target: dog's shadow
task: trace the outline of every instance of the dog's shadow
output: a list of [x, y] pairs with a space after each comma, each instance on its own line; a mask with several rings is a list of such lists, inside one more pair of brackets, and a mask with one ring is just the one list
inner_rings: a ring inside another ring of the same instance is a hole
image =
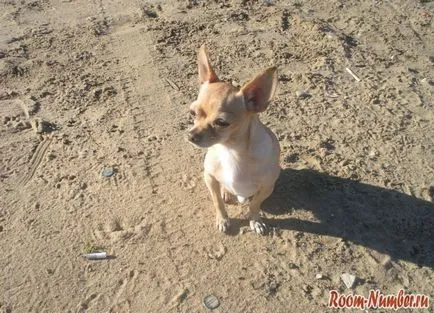
[[[392, 259], [409, 261], [419, 265], [434, 268], [434, 203], [426, 201], [394, 191], [343, 178], [336, 177], [310, 170], [300, 170], [284, 169], [281, 174], [276, 184], [274, 192], [263, 204], [262, 209], [275, 217], [266, 221], [270, 226], [277, 227], [283, 230], [293, 230], [342, 238], [389, 255]], [[303, 209], [312, 211], [318, 222], [286, 217], [298, 209]], [[287, 215], [279, 219], [278, 215]]]

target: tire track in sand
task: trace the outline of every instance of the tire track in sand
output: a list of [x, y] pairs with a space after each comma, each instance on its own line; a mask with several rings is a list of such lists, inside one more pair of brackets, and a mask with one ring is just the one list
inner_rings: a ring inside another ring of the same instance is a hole
[[[138, 156], [129, 161], [129, 166], [124, 169], [129, 182], [138, 181], [136, 192], [157, 194], [159, 186], [167, 184], [163, 175], [163, 169], [161, 164], [174, 164], [164, 160], [172, 157], [168, 155], [162, 155], [162, 146], [168, 129], [172, 122], [173, 111], [170, 100], [160, 79], [150, 52], [152, 41], [151, 35], [146, 32], [146, 27], [142, 25], [133, 25], [129, 24], [115, 26], [109, 23], [106, 30], [110, 30], [107, 34], [109, 44], [104, 52], [106, 58], [116, 60], [116, 64], [112, 69], [113, 75], [117, 77], [122, 102], [117, 105], [112, 112], [113, 116], [119, 116], [123, 120], [118, 123], [123, 125], [122, 146], [126, 147], [131, 154]], [[100, 298], [101, 293], [91, 288], [85, 291], [84, 298], [89, 298], [93, 293], [98, 300], [93, 303], [88, 306], [97, 306], [98, 302], [103, 305], [103, 312], [129, 312], [132, 300], [138, 292], [137, 287], [140, 281], [139, 272], [132, 267], [128, 267], [123, 274], [116, 287], [109, 289], [107, 302]], [[95, 0], [97, 14], [96, 21], [112, 21], [116, 13], [110, 4]], [[172, 273], [171, 276], [177, 277], [179, 273]], [[176, 266], [169, 266], [174, 272]], [[145, 207], [143, 211], [153, 209]], [[111, 274], [107, 279], [112, 279]], [[145, 173], [142, 177], [140, 173]]]
[[29, 166], [28, 170], [24, 176], [20, 179], [18, 185], [21, 186], [25, 186], [33, 177], [36, 171], [40, 165], [52, 141], [52, 140], [51, 136], [50, 138], [46, 138], [40, 142], [35, 150], [32, 155]]
[[158, 186], [165, 181], [161, 176], [163, 169], [161, 165], [161, 148], [165, 133], [160, 121], [168, 121], [170, 101], [163, 91], [164, 89], [156, 71], [149, 51], [149, 47], [152, 40], [143, 27], [132, 27], [127, 25], [120, 27], [111, 34], [112, 54], [119, 59], [120, 84], [125, 104], [122, 115], [127, 119], [130, 127], [127, 131], [131, 132], [130, 145], [136, 148], [139, 156], [137, 165], [146, 175], [150, 181], [152, 193], [158, 193]]

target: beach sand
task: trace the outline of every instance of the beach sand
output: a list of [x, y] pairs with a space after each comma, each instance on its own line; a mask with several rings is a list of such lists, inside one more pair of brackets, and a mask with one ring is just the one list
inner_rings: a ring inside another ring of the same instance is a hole
[[[336, 312], [328, 304], [330, 290], [367, 296], [371, 288], [392, 295], [401, 289], [434, 297], [434, 96], [433, 1], [378, 0], [364, 1], [238, 1], [47, 0], [4, 1], [0, 2], [0, 269], [0, 311], [10, 313], [39, 312], [207, 312], [202, 299], [214, 294], [221, 305], [213, 312]], [[187, 112], [198, 91], [196, 52], [205, 42], [219, 78], [241, 86], [267, 66], [278, 65], [279, 83], [275, 98], [261, 118], [278, 136], [282, 151], [282, 172], [272, 196], [263, 205], [264, 217], [271, 229], [264, 238], [249, 231], [245, 218], [246, 206], [230, 205], [227, 212], [234, 221], [229, 235], [217, 232], [213, 207], [202, 177], [204, 151], [187, 144], [185, 135], [192, 122]], [[100, 249], [111, 257], [104, 260], [86, 260], [82, 253]], [[349, 290], [340, 278], [344, 272], [357, 277]], [[433, 312], [432, 305], [421, 312]]]

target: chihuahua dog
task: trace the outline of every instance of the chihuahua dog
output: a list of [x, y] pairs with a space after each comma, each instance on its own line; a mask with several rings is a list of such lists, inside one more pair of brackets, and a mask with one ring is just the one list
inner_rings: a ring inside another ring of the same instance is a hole
[[249, 211], [250, 229], [259, 234], [265, 234], [267, 227], [260, 219], [259, 213], [262, 202], [271, 195], [280, 172], [279, 160], [280, 152], [279, 142], [270, 129], [260, 122], [258, 114], [266, 109], [275, 91], [277, 84], [277, 74], [276, 67], [269, 68], [255, 77], [248, 83], [240, 89], [219, 80], [212, 67], [206, 51], [205, 44], [200, 49], [198, 55], [198, 67], [200, 86], [198, 97], [190, 106], [190, 113], [194, 119], [194, 126], [188, 131], [188, 140], [196, 146], [208, 149], [204, 160], [204, 177], [206, 185], [209, 189], [216, 212], [216, 226], [220, 231], [225, 232], [229, 229], [230, 223], [224, 204], [230, 200], [231, 195], [235, 195], [240, 203], [244, 203], [249, 200]]

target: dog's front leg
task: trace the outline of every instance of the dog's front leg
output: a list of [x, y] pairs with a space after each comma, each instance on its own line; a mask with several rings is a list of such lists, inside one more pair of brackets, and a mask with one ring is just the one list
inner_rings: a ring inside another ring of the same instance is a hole
[[211, 194], [212, 199], [214, 206], [216, 210], [216, 225], [219, 230], [223, 232], [227, 232], [229, 228], [230, 222], [229, 224], [229, 219], [226, 212], [224, 202], [222, 198], [221, 193], [220, 183], [209, 173], [205, 172], [204, 176], [206, 184]]
[[262, 202], [270, 196], [273, 192], [274, 186], [268, 186], [270, 187], [265, 187], [259, 190], [252, 198], [249, 204], [249, 214], [250, 226], [251, 230], [258, 234], [263, 235], [266, 233], [267, 229], [266, 225], [261, 220], [259, 215], [260, 209]]

